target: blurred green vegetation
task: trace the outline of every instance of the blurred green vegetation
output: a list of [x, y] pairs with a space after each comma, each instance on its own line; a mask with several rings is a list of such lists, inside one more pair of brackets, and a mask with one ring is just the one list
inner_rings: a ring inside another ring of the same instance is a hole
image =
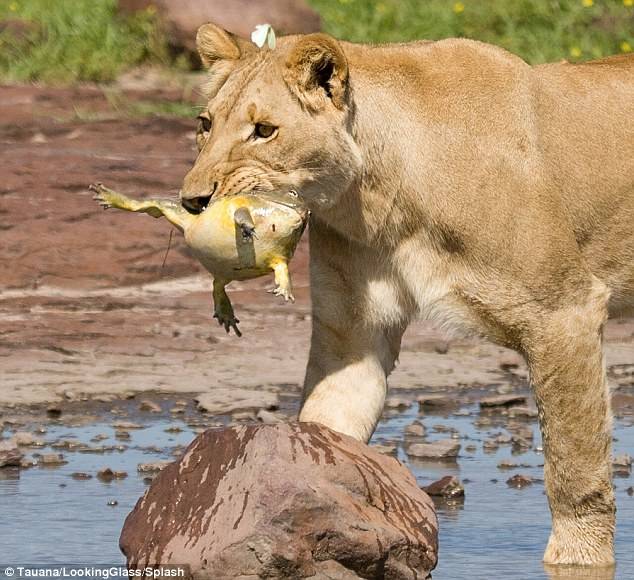
[[[422, 38], [468, 37], [498, 44], [534, 63], [563, 59], [582, 60], [631, 51], [634, 47], [634, 0], [307, 0], [321, 13], [325, 31], [343, 39], [361, 42], [403, 41]], [[117, 13], [115, 0], [0, 0], [0, 82], [33, 81], [60, 84], [83, 80], [105, 82], [112, 80], [124, 70], [147, 62], [183, 67], [186, 59], [175, 60], [168, 50], [166, 40], [152, 8], [123, 19]]]
[[0, 5], [0, 20], [10, 23], [0, 34], [0, 79], [4, 82], [37, 80], [55, 84], [81, 80], [102, 81], [112, 80], [122, 71], [140, 63], [150, 61], [167, 63], [169, 59], [166, 43], [152, 10], [141, 12], [133, 17], [121, 18], [116, 13], [117, 0], [1, 0]]
[[499, 45], [522, 57], [531, 64], [566, 59], [573, 61], [590, 59], [630, 51], [634, 48], [634, 0], [378, 0], [309, 0], [310, 4], [321, 13], [324, 30], [339, 38], [359, 42], [382, 42], [453, 37], [466, 37]]

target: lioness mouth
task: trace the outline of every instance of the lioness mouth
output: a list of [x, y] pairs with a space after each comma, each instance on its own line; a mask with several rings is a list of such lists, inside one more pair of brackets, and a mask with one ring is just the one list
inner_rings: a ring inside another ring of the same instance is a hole
[[212, 196], [210, 195], [208, 196], [204, 196], [188, 199], [183, 199], [181, 202], [182, 206], [189, 212], [195, 214], [200, 214], [205, 210], [208, 205], [210, 201]]

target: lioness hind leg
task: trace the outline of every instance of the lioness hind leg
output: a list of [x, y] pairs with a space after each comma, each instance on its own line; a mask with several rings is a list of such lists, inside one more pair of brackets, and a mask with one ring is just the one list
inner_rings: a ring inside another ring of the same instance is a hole
[[544, 557], [545, 562], [551, 564], [608, 565], [614, 563], [613, 542], [615, 523], [615, 504], [611, 478], [611, 423], [610, 404], [602, 348], [602, 329], [606, 318], [609, 293], [604, 284], [594, 278], [591, 287], [582, 298], [558, 310], [544, 313], [532, 325], [526, 347], [526, 353], [539, 412], [545, 458], [545, 481], [552, 517], [552, 531]]

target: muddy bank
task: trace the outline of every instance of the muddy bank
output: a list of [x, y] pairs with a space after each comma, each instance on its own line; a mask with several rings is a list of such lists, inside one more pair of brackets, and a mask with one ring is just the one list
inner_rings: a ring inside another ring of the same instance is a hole
[[[245, 336], [227, 336], [212, 319], [209, 277], [190, 256], [178, 234], [162, 267], [170, 231], [169, 224], [144, 216], [102, 211], [93, 201], [86, 185], [100, 179], [130, 194], [177, 194], [182, 178], [195, 158], [194, 120], [163, 117], [118, 118], [107, 96], [97, 88], [43, 89], [28, 87], [0, 87], [0, 140], [3, 150], [0, 180], [0, 368], [3, 376], [0, 405], [31, 404], [151, 391], [194, 394], [223, 386], [282, 391], [298, 399], [310, 336], [310, 309], [307, 274], [308, 249], [304, 242], [292, 264], [297, 303], [286, 306], [263, 290], [273, 283], [269, 277], [228, 287]], [[391, 379], [392, 394], [412, 400], [419, 394], [476, 388], [496, 392], [526, 388], [526, 369], [517, 355], [478, 339], [449, 339], [429, 323], [414, 324], [405, 336], [400, 364]], [[628, 319], [609, 323], [605, 343], [612, 382], [625, 405], [634, 379], [634, 320]], [[140, 100], [156, 98], [158, 93], [135, 91], [128, 98]], [[179, 96], [167, 90], [159, 97], [166, 100]]]

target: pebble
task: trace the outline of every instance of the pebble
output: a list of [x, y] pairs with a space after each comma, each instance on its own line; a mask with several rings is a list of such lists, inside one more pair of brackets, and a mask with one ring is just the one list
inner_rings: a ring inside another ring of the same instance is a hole
[[121, 430], [122, 431], [116, 431], [115, 434], [115, 438], [118, 440], [130, 440], [131, 436], [129, 432]]
[[170, 426], [164, 430], [164, 432], [169, 433], [178, 433], [182, 432], [182, 429], [180, 427], [176, 426]]
[[139, 401], [139, 410], [148, 412], [157, 413], [161, 413], [162, 411], [161, 406], [155, 402], [147, 399], [142, 399], [144, 400]]
[[107, 505], [113, 507], [118, 505], [118, 501], [116, 500], [109, 500], [107, 503]]
[[512, 418], [517, 418], [532, 419], [538, 417], [538, 413], [537, 409], [526, 407], [528, 406], [512, 406], [508, 411], [508, 415]]
[[61, 439], [54, 442], [50, 445], [53, 449], [65, 449], [69, 451], [74, 451], [86, 446], [84, 443], [76, 439]]
[[19, 467], [24, 456], [23, 454], [11, 440], [7, 440], [3, 441], [0, 441], [0, 468], [5, 467]]
[[24, 431], [20, 431], [13, 434], [11, 438], [17, 446], [38, 447], [42, 447], [45, 445], [45, 441], [36, 437], [32, 434]]
[[372, 449], [382, 454], [396, 456], [397, 454], [397, 446], [394, 444], [384, 443], [382, 444], [375, 444], [371, 446]]
[[417, 401], [419, 405], [419, 410], [421, 411], [446, 407], [453, 407], [458, 404], [457, 400], [453, 397], [442, 395], [425, 395], [417, 398]]
[[162, 460], [164, 461], [159, 461], [148, 463], [142, 463], [137, 465], [137, 471], [141, 473], [149, 473], [162, 471], [167, 466], [173, 462], [168, 460]]
[[463, 497], [465, 494], [463, 485], [460, 482], [455, 476], [446, 476], [428, 486], [421, 487], [428, 495], [432, 496], [448, 498]]
[[408, 409], [412, 404], [412, 400], [407, 399], [402, 397], [389, 397], [385, 403], [385, 408], [389, 409], [402, 410]]
[[111, 424], [111, 426], [116, 430], [123, 430], [123, 431], [135, 429], [144, 429], [145, 426], [137, 423], [131, 422], [122, 421]]
[[527, 400], [527, 397], [522, 395], [497, 395], [495, 396], [487, 397], [480, 400], [479, 404], [481, 408], [485, 408], [508, 407], [512, 405], [519, 405], [526, 404]]
[[127, 472], [123, 471], [115, 471], [108, 467], [98, 471], [97, 474], [97, 478], [101, 481], [105, 482], [109, 482], [116, 479], [123, 479], [128, 476]]
[[418, 458], [433, 459], [453, 459], [457, 457], [461, 447], [461, 445], [453, 440], [449, 439], [445, 439], [430, 443], [414, 443], [409, 445], [406, 449], [407, 455]]
[[415, 420], [404, 428], [404, 432], [406, 436], [419, 437], [424, 437], [426, 433], [425, 426], [419, 421]]
[[634, 487], [631, 486], [627, 488], [626, 491], [629, 496], [633, 496], [634, 494]]
[[520, 474], [516, 474], [510, 478], [506, 481], [507, 485], [514, 488], [519, 489], [532, 485], [534, 482], [531, 477]]
[[91, 474], [83, 472], [75, 472], [71, 474], [71, 477], [76, 480], [85, 480], [92, 479], [93, 476]]
[[54, 466], [59, 466], [68, 463], [64, 458], [63, 454], [59, 453], [47, 453], [39, 456], [38, 463], [39, 465]]
[[269, 411], [265, 409], [260, 409], [257, 414], [256, 417], [257, 420], [265, 424], [271, 424], [283, 422], [283, 419], [273, 412]]

